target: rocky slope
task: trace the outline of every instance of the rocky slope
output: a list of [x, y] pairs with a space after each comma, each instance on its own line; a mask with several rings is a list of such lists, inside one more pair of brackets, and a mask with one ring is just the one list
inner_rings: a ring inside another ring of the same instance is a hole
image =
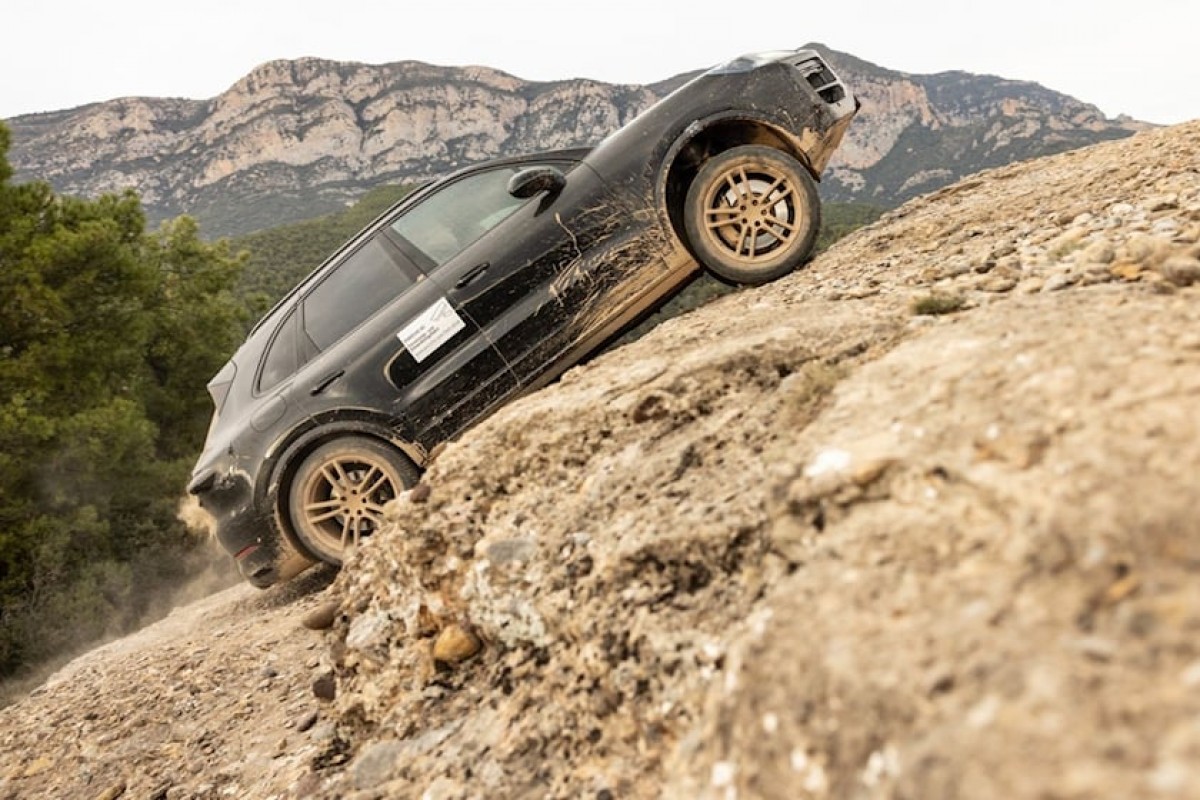
[[[899, 208], [777, 284], [724, 297], [566, 374], [560, 382], [507, 408], [440, 454], [420, 486], [393, 506], [394, 528], [369, 541], [331, 585], [323, 572], [261, 595], [240, 586], [79, 660], [28, 699], [0, 712], [0, 797], [323, 798], [1180, 798], [1200, 795], [1200, 502], [1194, 486], [1200, 463], [1200, 122], [985, 172]], [[337, 610], [323, 635], [299, 627], [300, 616]]]
[[[650, 86], [611, 85], [585, 79], [535, 84], [488, 68], [437, 67], [413, 61], [376, 65], [308, 59], [265, 63], [215, 99], [203, 100], [124, 98], [67, 110], [8, 119], [14, 137], [10, 158], [19, 179], [47, 180], [61, 193], [87, 195], [133, 187], [140, 194], [153, 221], [189, 212], [213, 235], [242, 233], [328, 212], [381, 182], [424, 179], [491, 156], [594, 143], [682, 83], [686, 75]], [[1096, 108], [1034, 84], [960, 73], [923, 76], [899, 73], [823, 48], [865, 103], [837, 157], [823, 191], [827, 200], [856, 200], [890, 206], [979, 169], [1122, 136], [1145, 126], [1126, 120], [1107, 120]]]

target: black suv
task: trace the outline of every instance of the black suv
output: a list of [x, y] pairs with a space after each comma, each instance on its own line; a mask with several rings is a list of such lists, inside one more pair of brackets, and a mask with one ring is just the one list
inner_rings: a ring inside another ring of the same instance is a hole
[[215, 519], [219, 539], [250, 583], [263, 588], [317, 560], [339, 564], [347, 547], [379, 528], [385, 504], [416, 482], [434, 447], [454, 437], [502, 404], [547, 383], [660, 305], [704, 268], [729, 283], [758, 284], [783, 276], [808, 259], [819, 227], [820, 209], [814, 186], [859, 106], [851, 93], [815, 51], [801, 50], [748, 55], [707, 71], [672, 93], [591, 150], [567, 150], [489, 161], [458, 172], [412, 193], [341, 247], [264, 317], [209, 386], [217, 411], [188, 488]]

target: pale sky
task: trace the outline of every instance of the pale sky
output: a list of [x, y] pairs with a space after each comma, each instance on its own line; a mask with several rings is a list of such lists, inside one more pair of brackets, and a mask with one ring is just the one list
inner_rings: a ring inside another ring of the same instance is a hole
[[1200, 118], [1200, 0], [1014, 0], [970, 3], [963, 0], [874, 0], [750, 2], [743, 0], [553, 2], [510, 0], [433, 0], [417, 3], [400, 0], [192, 0], [183, 4], [166, 0], [19, 0], [20, 10], [8, 8], [0, 36], [0, 119], [132, 95], [205, 99], [220, 94], [257, 65], [275, 59], [308, 56], [376, 64], [413, 59], [441, 65], [487, 65], [530, 81], [586, 77], [608, 82], [651, 83], [685, 71], [708, 67], [747, 52], [792, 48], [813, 40], [891, 69], [913, 73], [959, 70], [1036, 82], [1099, 107], [1108, 117], [1122, 114], [1164, 125]]

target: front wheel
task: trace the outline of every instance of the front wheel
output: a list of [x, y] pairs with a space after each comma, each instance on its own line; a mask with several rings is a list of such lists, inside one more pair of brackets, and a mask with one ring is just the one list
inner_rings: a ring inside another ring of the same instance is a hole
[[767, 146], [752, 145], [736, 147], [715, 156], [702, 166], [688, 190], [684, 212], [685, 228], [692, 251], [701, 264], [721, 279], [736, 284], [762, 284], [786, 275], [803, 263], [813, 249], [820, 224], [820, 204], [812, 178], [800, 162], [783, 152]]
[[342, 563], [346, 549], [379, 530], [384, 521], [384, 505], [420, 480], [418, 470], [402, 453], [375, 439], [359, 436], [348, 436], [325, 443], [312, 452], [301, 464], [292, 480], [288, 496], [288, 516], [297, 539], [310, 556], [337, 566]]

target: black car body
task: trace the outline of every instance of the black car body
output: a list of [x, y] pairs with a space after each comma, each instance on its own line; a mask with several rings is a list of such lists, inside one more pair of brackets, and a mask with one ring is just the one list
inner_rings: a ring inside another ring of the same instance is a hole
[[857, 100], [815, 51], [801, 50], [748, 55], [708, 71], [673, 92], [591, 150], [567, 150], [497, 160], [470, 167], [415, 191], [350, 240], [267, 314], [209, 386], [217, 411], [188, 489], [215, 519], [219, 540], [254, 586], [267, 586], [318, 559], [339, 564], [344, 549], [380, 524], [383, 504], [417, 480], [432, 451], [511, 399], [543, 385], [661, 304], [705, 267], [732, 283], [761, 283], [787, 273], [809, 256], [820, 217], [814, 186], [857, 109]]

